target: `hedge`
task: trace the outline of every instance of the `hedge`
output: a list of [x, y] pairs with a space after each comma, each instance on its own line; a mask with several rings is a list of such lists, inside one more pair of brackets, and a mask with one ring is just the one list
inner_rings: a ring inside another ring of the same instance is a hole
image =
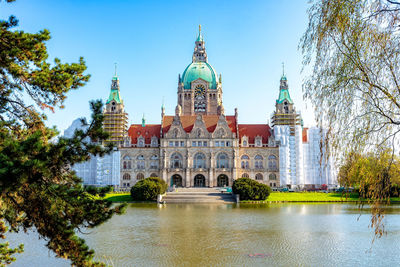
[[232, 190], [234, 194], [239, 194], [240, 196], [240, 200], [266, 200], [270, 194], [272, 192], [271, 191], [270, 187], [264, 184], [258, 182], [249, 178], [240, 178], [236, 180], [235, 180], [232, 187]]
[[157, 195], [166, 193], [167, 185], [164, 180], [161, 179], [157, 177], [150, 177], [145, 179], [144, 179], [137, 182], [131, 189], [131, 195], [132, 199], [138, 201], [155, 200], [157, 199]]

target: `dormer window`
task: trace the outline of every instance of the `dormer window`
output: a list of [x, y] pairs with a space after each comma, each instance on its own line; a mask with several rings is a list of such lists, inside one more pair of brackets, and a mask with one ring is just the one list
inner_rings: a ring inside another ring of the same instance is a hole
[[156, 136], [153, 136], [151, 139], [151, 146], [153, 147], [157, 147], [158, 145], [158, 140]]
[[262, 140], [261, 136], [257, 136], [255, 139], [255, 146], [258, 147], [262, 147]]
[[137, 145], [139, 147], [144, 147], [145, 145], [145, 141], [143, 137], [142, 136], [138, 138]]
[[242, 139], [242, 145], [243, 147], [247, 147], [248, 145], [248, 137], [247, 136], [243, 136]]

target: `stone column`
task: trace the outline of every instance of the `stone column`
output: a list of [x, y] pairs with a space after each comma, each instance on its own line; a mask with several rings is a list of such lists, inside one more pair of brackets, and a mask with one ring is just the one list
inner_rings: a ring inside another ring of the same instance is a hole
[[167, 163], [165, 150], [163, 149], [161, 154], [160, 161], [160, 168], [162, 171], [162, 175], [161, 173], [162, 177], [161, 177], [168, 185], [167, 168]]
[[191, 181], [190, 177], [191, 179], [190, 175], [191, 177], [190, 169], [188, 168], [186, 168], [186, 175], [185, 179], [186, 179], [185, 187], [191, 187]]
[[209, 177], [209, 187], [214, 187], [214, 174], [215, 164], [214, 160], [215, 156], [215, 153], [210, 153], [210, 160]]

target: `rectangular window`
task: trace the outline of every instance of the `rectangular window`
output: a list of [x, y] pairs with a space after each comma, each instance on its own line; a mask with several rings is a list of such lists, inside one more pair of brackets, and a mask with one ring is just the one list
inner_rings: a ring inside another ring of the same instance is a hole
[[168, 145], [172, 147], [173, 146], [173, 142], [171, 140], [169, 143], [170, 144]]
[[181, 141], [180, 143], [181, 147], [184, 147], [184, 141]]
[[207, 147], [207, 141], [203, 141], [203, 146], [206, 147]]
[[215, 141], [215, 147], [219, 147], [219, 141]]
[[196, 141], [192, 141], [192, 146], [195, 147], [196, 147]]
[[197, 146], [201, 147], [202, 146], [202, 142], [200, 141], [199, 140]]
[[225, 145], [224, 141], [221, 141], [220, 144], [221, 147], [224, 147]]
[[226, 143], [227, 148], [228, 147], [230, 146], [230, 142], [228, 140]]
[[179, 145], [179, 141], [175, 141], [175, 147], [178, 147]]

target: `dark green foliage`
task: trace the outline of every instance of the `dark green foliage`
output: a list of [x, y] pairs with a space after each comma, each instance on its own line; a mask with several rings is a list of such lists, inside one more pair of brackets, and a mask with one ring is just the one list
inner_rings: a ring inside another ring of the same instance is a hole
[[235, 180], [232, 187], [232, 190], [234, 194], [239, 194], [240, 196], [240, 200], [266, 200], [270, 194], [271, 190], [269, 186], [260, 183], [256, 181], [249, 178], [240, 178], [236, 180]]
[[148, 201], [155, 200], [157, 199], [157, 195], [166, 193], [167, 185], [164, 180], [161, 179], [156, 177], [151, 177], [138, 181], [131, 189], [131, 195], [133, 200], [140, 201]]
[[[70, 259], [74, 266], [99, 266], [104, 264], [91, 261], [95, 252], [88, 248], [84, 240], [76, 235], [76, 231], [94, 227], [108, 220], [113, 214], [121, 213], [124, 205], [111, 208], [111, 202], [97, 197], [103, 196], [110, 188], [85, 190], [80, 180], [70, 169], [73, 164], [88, 160], [93, 155], [103, 155], [111, 151], [112, 146], [104, 147], [99, 145], [108, 135], [103, 130], [102, 101], [94, 101], [90, 103], [92, 113], [91, 122], [81, 121], [87, 126], [86, 130], [76, 131], [72, 139], [56, 138], [58, 131], [45, 125], [46, 116], [39, 110], [49, 110], [54, 112], [56, 108], [62, 108], [67, 92], [85, 85], [90, 75], [84, 74], [86, 67], [82, 57], [78, 63], [65, 64], [56, 58], [53, 65], [47, 62], [48, 56], [45, 42], [51, 38], [47, 29], [34, 34], [12, 29], [19, 24], [17, 19], [12, 16], [7, 21], [0, 20], [0, 237], [4, 238], [7, 231], [24, 231], [34, 227], [42, 239], [47, 241], [47, 247], [55, 252], [58, 257]], [[14, 253], [22, 252], [22, 245], [15, 249], [9, 248], [6, 242], [0, 245], [0, 266], [12, 262]], [[23, 99], [29, 99], [33, 104], [25, 104]]]

